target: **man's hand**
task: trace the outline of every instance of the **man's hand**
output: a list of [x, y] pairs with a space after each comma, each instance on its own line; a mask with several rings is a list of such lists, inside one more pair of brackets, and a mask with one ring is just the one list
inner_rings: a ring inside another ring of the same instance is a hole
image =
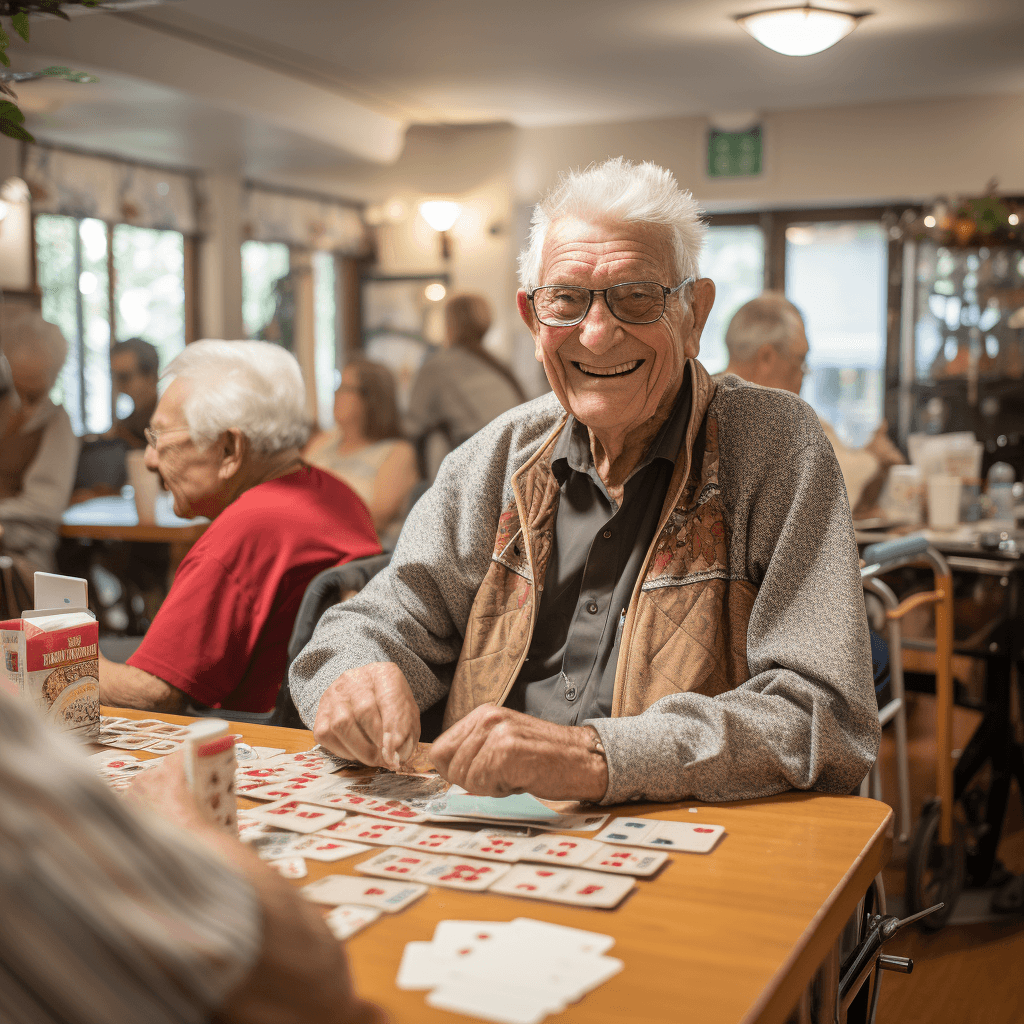
[[603, 756], [594, 750], [595, 731], [587, 727], [561, 726], [502, 707], [486, 704], [476, 708], [439, 737], [431, 747], [431, 760], [444, 778], [474, 794], [500, 797], [523, 792], [550, 799], [599, 801], [606, 793], [608, 782], [607, 765]]
[[314, 735], [319, 743], [335, 754], [367, 764], [397, 769], [400, 763], [411, 758], [416, 751], [420, 733], [420, 720], [418, 707], [403, 673], [394, 663], [380, 662], [359, 667], [344, 673], [329, 686], [321, 699], [313, 728]]

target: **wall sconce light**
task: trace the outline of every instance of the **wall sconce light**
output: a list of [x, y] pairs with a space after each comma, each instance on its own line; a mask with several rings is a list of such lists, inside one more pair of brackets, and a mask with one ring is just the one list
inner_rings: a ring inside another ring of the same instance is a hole
[[439, 233], [442, 259], [446, 261], [450, 259], [450, 246], [449, 237], [447, 233], [453, 225], [461, 212], [461, 204], [452, 201], [440, 200], [428, 200], [420, 203], [418, 207], [419, 212], [424, 219], [433, 229]]
[[834, 45], [854, 30], [861, 19], [871, 12], [854, 13], [817, 7], [808, 3], [802, 6], [793, 6], [762, 10], [739, 16], [734, 19], [756, 40], [766, 47], [784, 55], [803, 56], [818, 53]]

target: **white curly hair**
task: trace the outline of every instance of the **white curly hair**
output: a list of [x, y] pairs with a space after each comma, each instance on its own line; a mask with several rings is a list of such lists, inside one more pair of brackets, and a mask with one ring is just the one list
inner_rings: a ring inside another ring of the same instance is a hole
[[311, 422], [305, 408], [305, 391], [301, 371], [296, 358], [279, 346], [265, 341], [200, 340], [190, 344], [168, 367], [162, 377], [187, 380], [191, 385], [181, 407], [192, 439], [198, 447], [206, 448], [228, 429], [237, 428], [244, 434], [256, 452], [268, 455], [303, 445], [309, 438]]
[[659, 224], [669, 228], [675, 258], [677, 283], [687, 278], [699, 276], [698, 263], [707, 228], [701, 219], [702, 211], [690, 192], [682, 190], [670, 172], [650, 162], [636, 164], [622, 157], [615, 157], [581, 171], [571, 171], [562, 175], [559, 183], [534, 208], [528, 245], [519, 256], [519, 278], [521, 286], [529, 290], [539, 286], [545, 236], [551, 223], [565, 217]]

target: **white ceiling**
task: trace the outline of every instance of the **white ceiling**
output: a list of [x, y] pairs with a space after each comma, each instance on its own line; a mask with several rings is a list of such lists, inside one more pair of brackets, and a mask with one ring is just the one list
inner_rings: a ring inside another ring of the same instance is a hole
[[[41, 82], [20, 86], [30, 129], [43, 140], [184, 166], [232, 169], [255, 175], [274, 166], [334, 167], [351, 159], [393, 160], [409, 124], [506, 122], [521, 126], [546, 126], [815, 107], [991, 93], [1024, 94], [1024, 0], [874, 0], [869, 16], [850, 37], [824, 53], [801, 59], [767, 52], [736, 25], [732, 15], [772, 4], [769, 0], [348, 0], [175, 0], [127, 14], [87, 14], [69, 23], [36, 21], [30, 46], [12, 43], [16, 69], [63, 62], [98, 74], [99, 85]], [[842, 0], [819, 0], [837, 8], [864, 9]]]

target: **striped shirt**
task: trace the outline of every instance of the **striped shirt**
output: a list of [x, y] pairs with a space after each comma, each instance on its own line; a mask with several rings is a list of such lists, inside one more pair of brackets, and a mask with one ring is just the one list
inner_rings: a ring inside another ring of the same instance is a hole
[[197, 841], [153, 816], [142, 816], [120, 802], [91, 771], [75, 741], [50, 730], [35, 714], [0, 688], [0, 1018], [7, 1024], [174, 1024], [206, 1021], [254, 965], [261, 942], [260, 910], [252, 887]]

